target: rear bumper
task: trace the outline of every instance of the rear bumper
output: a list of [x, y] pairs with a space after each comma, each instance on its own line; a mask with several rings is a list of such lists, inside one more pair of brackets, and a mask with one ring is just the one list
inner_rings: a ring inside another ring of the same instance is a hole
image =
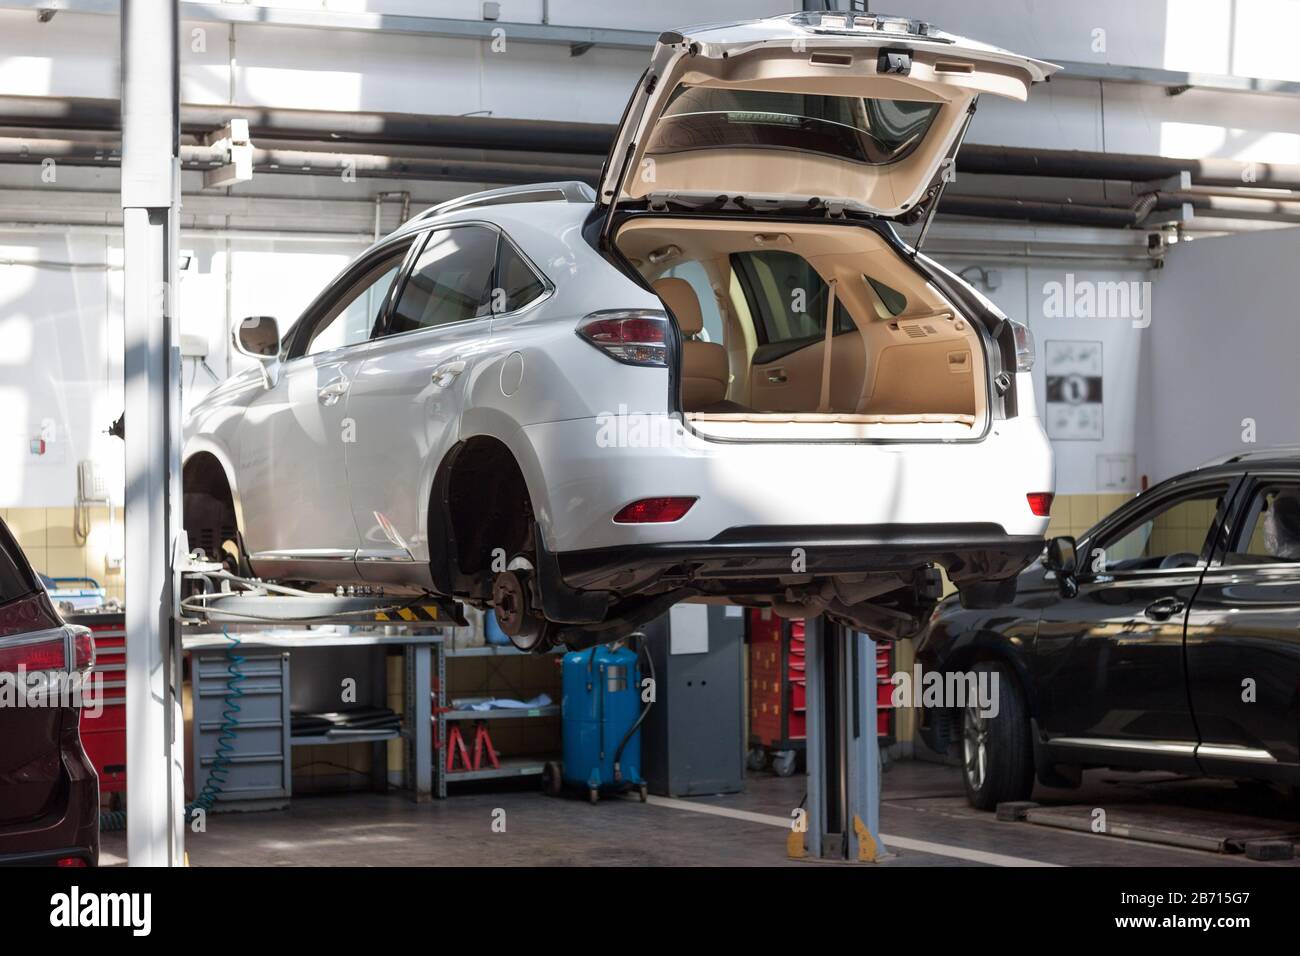
[[798, 574], [825, 577], [873, 572], [907, 571], [932, 563], [942, 565], [955, 583], [1012, 577], [1041, 554], [1044, 539], [1039, 535], [1008, 535], [1000, 525], [989, 523], [949, 524], [730, 528], [707, 541], [659, 543], [572, 551], [556, 555], [562, 580], [571, 588], [625, 590], [648, 577], [680, 578], [684, 585], [691, 582], [768, 579]]
[[[819, 537], [787, 541], [783, 529], [804, 533], [825, 529], [844, 548], [862, 547], [881, 552], [913, 548], [905, 534], [927, 537], [930, 551], [995, 549], [1007, 538], [1042, 539], [1049, 519], [1032, 514], [1025, 495], [1055, 490], [1051, 448], [1036, 417], [995, 422], [984, 441], [960, 443], [713, 442], [685, 431], [669, 416], [644, 416], [655, 423], [645, 429], [656, 441], [611, 441], [593, 418], [524, 427], [518, 457], [549, 550], [556, 554], [605, 549], [634, 549], [652, 557], [660, 545], [670, 557], [675, 549], [713, 554], [722, 546], [736, 544], [737, 529], [762, 529], [779, 547], [816, 545]], [[698, 500], [680, 520], [656, 524], [617, 524], [612, 518], [629, 502], [659, 496], [690, 496]], [[761, 536], [742, 544], [763, 544]]]
[[[72, 731], [63, 733], [61, 762], [66, 781], [57, 804], [41, 818], [25, 824], [0, 827], [0, 865], [52, 866], [62, 859], [73, 857], [83, 860], [88, 866], [97, 866], [99, 853], [99, 790], [97, 775], [85, 754], [76, 731], [76, 714], [71, 723]], [[3, 787], [0, 785], [0, 801], [3, 801]]]
[[98, 857], [97, 848], [88, 846], [72, 846], [51, 850], [34, 851], [11, 854], [0, 854], [0, 866], [35, 866], [39, 867], [56, 866], [62, 861], [73, 858], [82, 860], [87, 867], [94, 867], [98, 865]]

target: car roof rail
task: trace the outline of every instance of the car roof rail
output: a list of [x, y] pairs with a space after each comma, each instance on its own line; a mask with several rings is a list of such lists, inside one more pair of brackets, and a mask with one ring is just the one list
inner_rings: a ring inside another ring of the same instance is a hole
[[1300, 457], [1300, 445], [1291, 444], [1274, 446], [1240, 452], [1235, 452], [1219, 456], [1204, 462], [1197, 466], [1196, 470], [1251, 460], [1269, 460], [1295, 458]]
[[411, 222], [421, 221], [451, 212], [471, 208], [494, 205], [537, 202], [593, 203], [596, 197], [594, 191], [588, 184], [578, 181], [561, 181], [556, 182], [511, 186], [477, 192], [441, 203], [425, 210], [413, 217]]

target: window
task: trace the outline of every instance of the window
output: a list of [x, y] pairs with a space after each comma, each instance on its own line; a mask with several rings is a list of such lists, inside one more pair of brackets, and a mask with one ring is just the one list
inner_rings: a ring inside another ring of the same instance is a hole
[[497, 250], [497, 232], [478, 226], [462, 226], [431, 232], [402, 288], [389, 320], [386, 334], [400, 334], [490, 315], [492, 282]]
[[1225, 564], [1244, 564], [1300, 562], [1300, 484], [1264, 486], [1256, 492], [1245, 518], [1236, 548], [1225, 557]]
[[546, 285], [509, 241], [499, 241], [497, 272], [497, 284], [500, 300], [497, 304], [497, 312], [510, 313], [524, 307], [546, 292]]
[[724, 345], [723, 319], [709, 278], [702, 264], [697, 261], [687, 261], [675, 265], [665, 273], [666, 277], [682, 278], [690, 284], [699, 303], [703, 322], [703, 331], [699, 338], [705, 341]]
[[316, 323], [307, 341], [305, 354], [313, 355], [360, 343], [369, 339], [392, 283], [410, 247], [410, 242], [400, 244], [367, 267]]
[[1226, 485], [1203, 490], [1163, 503], [1134, 522], [1107, 536], [1092, 546], [1088, 561], [1088, 569], [1095, 572], [1111, 572], [1196, 567], [1226, 489]]
[[[828, 287], [813, 267], [800, 255], [782, 250], [732, 254], [730, 263], [740, 278], [760, 342], [766, 345], [802, 340], [813, 340], [824, 336]], [[837, 299], [834, 334], [855, 330], [855, 324], [841, 301]]]
[[907, 309], [907, 298], [903, 294], [868, 275], [864, 274], [863, 278], [874, 292], [877, 303], [876, 312], [881, 319], [887, 319], [901, 314]]
[[921, 143], [942, 106], [938, 103], [752, 90], [733, 90], [682, 85], [675, 90], [646, 150], [653, 155], [708, 148], [782, 148], [813, 152], [872, 165], [888, 165], [904, 159]]

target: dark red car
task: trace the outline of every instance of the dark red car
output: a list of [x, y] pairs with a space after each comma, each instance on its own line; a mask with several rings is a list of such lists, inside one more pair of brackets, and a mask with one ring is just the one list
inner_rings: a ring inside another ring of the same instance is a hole
[[78, 697], [57, 690], [31, 696], [32, 680], [42, 681], [45, 688], [70, 687], [69, 675], [87, 678], [94, 660], [94, 642], [89, 630], [65, 625], [3, 521], [0, 519], [0, 865], [95, 866], [99, 858], [99, 792], [97, 776], [84, 751], [79, 734]]

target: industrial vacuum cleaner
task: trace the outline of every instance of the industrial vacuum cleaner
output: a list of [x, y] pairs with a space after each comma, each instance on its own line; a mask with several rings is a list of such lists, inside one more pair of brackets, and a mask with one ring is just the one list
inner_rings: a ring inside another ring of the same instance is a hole
[[[543, 785], [547, 793], [558, 796], [566, 790], [585, 790], [593, 805], [603, 795], [619, 794], [635, 790], [644, 803], [648, 788], [641, 774], [641, 740], [640, 729], [654, 701], [653, 665], [644, 651], [646, 636], [638, 631], [623, 640], [565, 654], [562, 663], [562, 762], [548, 762], [543, 771]], [[653, 678], [642, 688], [640, 659], [645, 658]]]

